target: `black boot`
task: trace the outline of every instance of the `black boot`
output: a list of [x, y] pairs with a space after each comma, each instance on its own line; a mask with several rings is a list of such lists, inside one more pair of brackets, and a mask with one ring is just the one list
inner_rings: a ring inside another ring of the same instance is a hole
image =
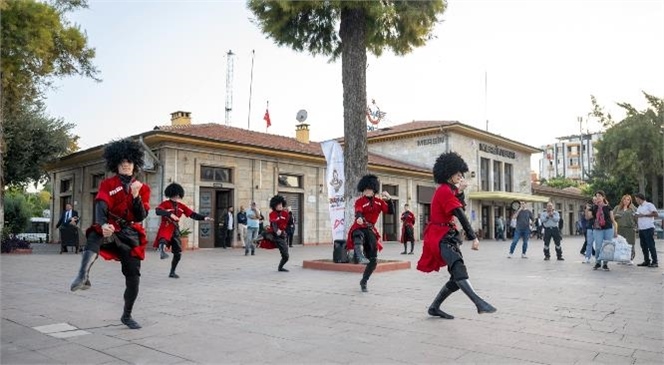
[[181, 258], [181, 254], [179, 253], [175, 253], [173, 256], [172, 262], [171, 265], [171, 270], [169, 276], [169, 277], [174, 278], [179, 278], [179, 275], [176, 274], [175, 271], [178, 264]]
[[165, 252], [165, 242], [163, 242], [159, 244], [158, 249], [160, 255], [160, 259], [166, 259], [170, 256]]
[[404, 251], [400, 253], [403, 254], [407, 254], [407, 242], [405, 242], [404, 244], [403, 242], [404, 247]]
[[124, 295], [124, 301], [125, 301], [123, 314], [121, 318], [121, 322], [131, 329], [140, 329], [141, 327], [132, 317], [131, 315], [134, 303], [137, 297], [138, 293], [140, 278], [139, 276], [131, 276], [126, 278], [126, 287]]
[[289, 272], [289, 270], [283, 267], [288, 260], [288, 258], [286, 258], [282, 257], [279, 264], [278, 269], [279, 272]]
[[476, 306], [479, 314], [486, 313], [491, 313], [496, 312], [497, 309], [488, 303], [486, 302], [475, 293], [468, 279], [458, 280], [456, 283], [459, 287], [471, 300]]
[[355, 240], [354, 245], [354, 259], [356, 264], [368, 264], [369, 260], [365, 258], [363, 251], [363, 243], [361, 239], [359, 240]]
[[447, 319], [452, 319], [455, 317], [439, 309], [443, 301], [456, 290], [452, 290], [448, 287], [449, 283], [443, 286], [432, 303], [428, 309], [428, 315], [435, 316]]
[[546, 247], [543, 249], [544, 255], [544, 260], [546, 261], [550, 260], [550, 251], [548, 247]]
[[368, 292], [367, 285], [367, 283], [371, 275], [375, 269], [377, 265], [377, 260], [375, 257], [374, 259], [370, 259], [368, 264], [366, 266], [364, 271], [363, 276], [360, 282], [361, 290], [363, 292]]
[[88, 289], [91, 285], [89, 281], [89, 271], [95, 260], [97, 259], [98, 255], [97, 253], [89, 250], [85, 250], [82, 255], [82, 259], [80, 268], [77, 277], [73, 281], [70, 287], [70, 291], [75, 291], [81, 289]]
[[413, 254], [414, 252], [414, 242], [411, 242], [411, 248], [409, 254]]

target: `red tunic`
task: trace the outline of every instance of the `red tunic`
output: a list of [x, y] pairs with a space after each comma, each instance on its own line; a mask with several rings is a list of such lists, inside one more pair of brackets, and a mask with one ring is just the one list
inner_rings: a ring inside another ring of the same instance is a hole
[[405, 230], [407, 226], [413, 227], [415, 222], [415, 217], [413, 213], [409, 211], [405, 211], [401, 216], [401, 220], [403, 223], [401, 231], [401, 237], [400, 242], [402, 243], [406, 243]]
[[[169, 217], [162, 216], [160, 226], [155, 240], [152, 247], [158, 247], [160, 238], [164, 238], [168, 243], [172, 238], [174, 233], [177, 228], [177, 223], [172, 221]], [[190, 217], [194, 212], [184, 204], [180, 202], [176, 203], [169, 199], [161, 203], [156, 209], [160, 209], [176, 215], [179, 219], [183, 215]], [[175, 207], [177, 204], [177, 210]]]
[[[282, 231], [282, 236], [287, 228], [289, 218], [287, 210], [283, 210], [279, 211], [274, 210], [269, 213], [269, 221], [270, 223], [266, 229], [267, 232], [272, 233], [276, 236], [276, 232], [274, 232], [272, 227], [272, 223], [276, 222], [277, 228]], [[271, 249], [278, 248], [274, 241], [265, 239], [261, 241], [260, 247], [266, 249]]]
[[377, 250], [381, 251], [383, 247], [381, 243], [380, 235], [375, 225], [381, 212], [386, 213], [388, 212], [389, 206], [386, 202], [379, 197], [375, 196], [371, 199], [370, 199], [363, 195], [357, 199], [354, 206], [355, 208], [355, 213], [361, 212], [364, 218], [364, 224], [360, 225], [358, 224], [356, 219], [354, 219], [353, 224], [348, 233], [346, 247], [350, 250], [354, 249], [354, 243], [352, 239], [352, 234], [356, 229], [367, 228], [367, 222], [371, 224], [372, 230], [376, 236], [377, 246]]
[[[132, 227], [138, 234], [140, 245], [133, 248], [131, 254], [136, 257], [142, 260], [145, 258], [145, 249], [147, 245], [147, 238], [143, 227], [140, 222], [135, 222], [132, 206], [133, 198], [131, 192], [125, 192], [120, 179], [118, 175], [101, 181], [95, 201], [103, 201], [107, 204], [109, 212], [131, 223]], [[150, 188], [147, 184], [143, 184], [139, 191], [139, 195], [141, 199], [146, 212], [149, 210]], [[104, 250], [102, 245], [99, 255], [107, 260], [119, 260], [119, 258], [114, 252], [110, 251]], [[122, 228], [116, 221], [112, 214], [107, 217], [107, 222], [115, 227], [116, 232]], [[88, 235], [92, 230], [102, 235], [101, 225], [94, 224], [85, 231]]]
[[431, 208], [430, 220], [425, 229], [422, 255], [417, 265], [418, 270], [425, 272], [439, 271], [440, 267], [446, 266], [446, 262], [442, 258], [439, 245], [440, 241], [450, 229], [450, 225], [454, 226], [452, 212], [457, 208], [463, 207], [461, 202], [459, 201], [449, 184], [442, 184], [437, 188], [432, 199]]

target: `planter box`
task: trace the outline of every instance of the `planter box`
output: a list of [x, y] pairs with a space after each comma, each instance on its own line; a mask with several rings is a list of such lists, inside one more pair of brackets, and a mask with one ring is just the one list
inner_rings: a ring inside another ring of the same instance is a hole
[[5, 254], [32, 254], [33, 249], [31, 248], [27, 249], [15, 249], [12, 251], [8, 253], [2, 253]]
[[[349, 263], [336, 263], [329, 259], [323, 259], [319, 260], [307, 260], [303, 261], [303, 268], [310, 269], [360, 273], [364, 272], [365, 266], [366, 265]], [[411, 261], [387, 260], [378, 259], [377, 266], [374, 272], [375, 273], [398, 270], [406, 270], [411, 268]]]

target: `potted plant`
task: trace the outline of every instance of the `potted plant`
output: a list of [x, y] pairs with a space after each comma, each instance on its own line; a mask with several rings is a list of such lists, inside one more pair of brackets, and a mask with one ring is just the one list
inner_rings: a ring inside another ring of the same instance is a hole
[[187, 228], [185, 228], [180, 230], [180, 240], [182, 245], [182, 249], [185, 250], [189, 248], [188, 240], [189, 236], [192, 232], [191, 229]]
[[23, 254], [27, 254], [32, 253], [31, 243], [18, 237], [15, 235], [11, 234], [2, 239], [1, 246], [1, 253]]

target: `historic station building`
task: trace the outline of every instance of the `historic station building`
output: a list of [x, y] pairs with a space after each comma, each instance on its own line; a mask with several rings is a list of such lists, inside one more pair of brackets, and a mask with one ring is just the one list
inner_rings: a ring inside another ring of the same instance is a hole
[[[236, 214], [241, 206], [247, 207], [254, 200], [265, 214], [269, 211], [268, 200], [277, 193], [285, 196], [298, 221], [294, 244], [332, 243], [327, 201], [326, 162], [319, 142], [309, 141], [309, 124], [297, 124], [294, 138], [268, 134], [214, 123], [192, 125], [190, 112], [177, 111], [171, 114], [171, 124], [129, 137], [140, 141], [145, 148], [146, 169], [138, 177], [152, 187], [151, 206], [155, 208], [163, 199], [163, 189], [171, 182], [179, 182], [185, 190], [184, 202], [197, 212], [214, 217], [214, 222], [184, 220], [183, 225], [194, 232], [189, 241], [190, 248], [214, 248], [220, 241], [217, 223], [228, 207], [234, 206]], [[467, 213], [474, 228], [481, 231], [482, 238], [491, 238], [496, 216], [509, 217], [512, 212], [511, 201], [522, 200], [541, 204], [549, 200], [548, 196], [531, 194], [530, 156], [542, 150], [458, 122], [442, 121], [417, 121], [368, 132], [369, 172], [378, 175], [384, 189], [396, 199], [397, 213], [383, 217], [379, 223], [385, 240], [397, 240], [401, 228], [399, 218], [405, 203], [409, 203], [419, 222], [416, 227], [416, 235], [420, 236], [428, 218], [430, 201], [436, 186], [432, 181], [431, 170], [436, 157], [443, 152], [452, 150], [462, 155], [471, 169], [465, 178], [471, 182], [467, 192]], [[101, 156], [104, 146], [101, 145], [63, 157], [48, 167], [53, 187], [52, 212], [60, 212], [67, 203], [72, 203], [81, 215], [81, 227], [87, 227], [92, 223], [94, 199], [99, 182], [107, 176]], [[154, 239], [160, 220], [152, 210], [144, 223], [150, 239]]]

